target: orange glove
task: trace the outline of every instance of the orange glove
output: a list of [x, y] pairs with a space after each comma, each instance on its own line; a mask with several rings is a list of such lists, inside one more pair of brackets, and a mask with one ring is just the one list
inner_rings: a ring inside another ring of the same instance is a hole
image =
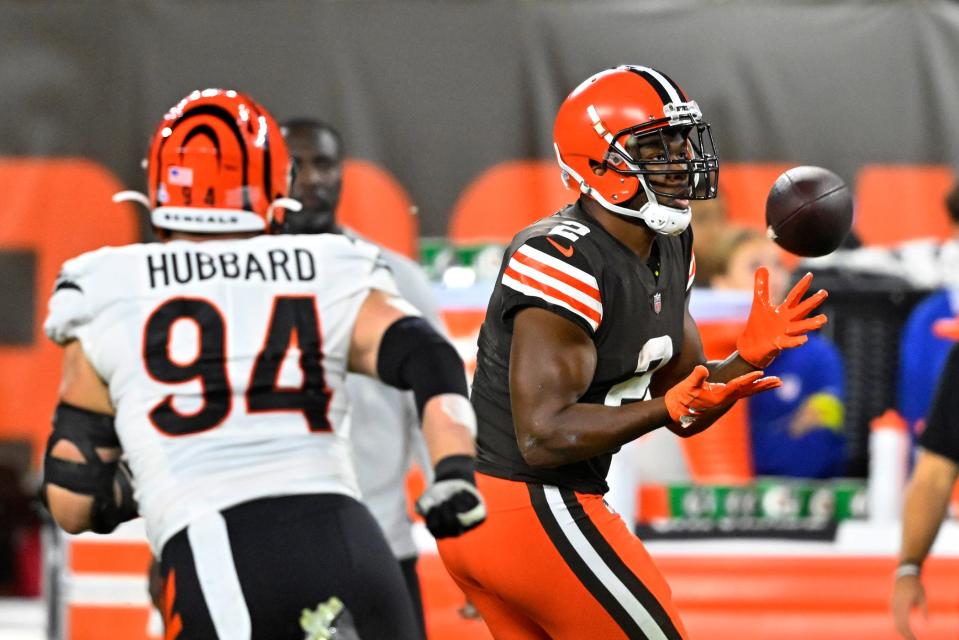
[[782, 385], [781, 379], [774, 376], [762, 377], [764, 372], [756, 371], [740, 376], [726, 383], [715, 383], [707, 382], [709, 371], [704, 365], [697, 365], [690, 375], [667, 391], [664, 398], [667, 409], [673, 421], [685, 427], [693, 418], [701, 412], [730, 405], [739, 399], [753, 395]]
[[774, 305], [769, 302], [768, 281], [769, 275], [766, 267], [759, 267], [755, 273], [754, 298], [745, 329], [738, 338], [736, 344], [739, 355], [748, 363], [760, 369], [766, 368], [783, 349], [800, 346], [808, 340], [806, 333], [820, 328], [828, 321], [824, 313], [810, 318], [805, 317], [824, 301], [829, 294], [823, 289], [801, 301], [808, 289], [813, 277], [809, 272], [790, 291], [782, 304]]
[[944, 318], [935, 322], [933, 326], [933, 333], [940, 338], [951, 340], [959, 340], [959, 318]]

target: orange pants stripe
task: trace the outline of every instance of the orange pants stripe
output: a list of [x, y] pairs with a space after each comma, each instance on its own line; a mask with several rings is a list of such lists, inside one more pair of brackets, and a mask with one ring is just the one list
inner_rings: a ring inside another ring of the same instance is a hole
[[547, 485], [528, 484], [477, 474], [477, 484], [487, 503], [488, 519], [478, 528], [460, 537], [439, 540], [439, 551], [449, 572], [478, 608], [496, 639], [619, 639], [684, 640], [687, 636], [671, 601], [671, 591], [639, 539], [630, 532], [621, 517], [608, 508], [600, 495], [579, 493]]

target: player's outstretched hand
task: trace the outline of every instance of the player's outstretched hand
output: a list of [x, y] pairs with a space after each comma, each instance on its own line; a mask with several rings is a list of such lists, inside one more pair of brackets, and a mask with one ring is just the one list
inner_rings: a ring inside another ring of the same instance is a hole
[[709, 371], [704, 365], [698, 365], [690, 375], [667, 391], [664, 398], [667, 409], [673, 422], [685, 428], [693, 423], [696, 416], [705, 411], [730, 405], [739, 399], [781, 386], [782, 382], [778, 377], [772, 376], [763, 377], [763, 371], [749, 372], [726, 383], [708, 382]]
[[455, 537], [481, 524], [485, 519], [487, 514], [485, 504], [476, 487], [473, 466], [473, 457], [465, 455], [452, 455], [442, 459], [436, 464], [434, 481], [418, 499], [415, 506], [416, 512], [424, 518], [428, 529], [435, 538]]
[[806, 274], [787, 295], [783, 303], [775, 305], [769, 301], [768, 270], [760, 266], [755, 273], [754, 296], [746, 327], [737, 340], [737, 349], [741, 357], [751, 365], [760, 369], [766, 368], [783, 349], [799, 346], [807, 341], [806, 333], [819, 329], [828, 321], [824, 314], [806, 317], [826, 299], [828, 292], [822, 289], [807, 298], [801, 299], [808, 290], [813, 277], [811, 273]]
[[917, 640], [910, 626], [910, 614], [913, 608], [918, 607], [925, 617], [928, 618], [928, 612], [924, 588], [919, 576], [907, 575], [898, 578], [895, 582], [891, 605], [892, 613], [896, 630], [901, 637], [907, 640]]

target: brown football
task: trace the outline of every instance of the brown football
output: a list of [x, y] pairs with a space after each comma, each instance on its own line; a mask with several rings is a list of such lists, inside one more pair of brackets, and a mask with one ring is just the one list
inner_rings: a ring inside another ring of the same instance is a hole
[[768, 235], [780, 246], [791, 253], [805, 257], [814, 257], [826, 255], [838, 248], [850, 230], [852, 219], [852, 197], [846, 184], [837, 174], [824, 168], [813, 166], [800, 166], [789, 169], [778, 177], [768, 194], [765, 212]]

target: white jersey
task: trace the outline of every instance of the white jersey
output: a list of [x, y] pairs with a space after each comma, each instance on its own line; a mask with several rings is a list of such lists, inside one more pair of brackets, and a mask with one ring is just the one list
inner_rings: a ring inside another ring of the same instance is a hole
[[134, 245], [93, 251], [65, 263], [52, 298], [44, 331], [59, 344], [77, 338], [98, 374], [107, 383], [116, 413], [116, 431], [135, 477], [135, 492], [153, 549], [158, 555], [166, 540], [200, 516], [257, 498], [306, 493], [339, 493], [359, 497], [348, 444], [349, 408], [345, 382], [349, 344], [360, 305], [373, 287], [395, 295], [395, 285], [375, 246], [334, 234]]

